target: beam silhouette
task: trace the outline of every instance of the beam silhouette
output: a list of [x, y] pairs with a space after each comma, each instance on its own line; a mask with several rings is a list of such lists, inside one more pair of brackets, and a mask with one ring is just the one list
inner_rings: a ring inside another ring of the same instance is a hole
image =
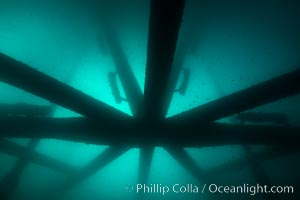
[[31, 117], [0, 117], [0, 138], [7, 137], [27, 138], [50, 139], [54, 139], [67, 140], [75, 142], [81, 142], [93, 144], [107, 144], [112, 143], [126, 144], [117, 137], [126, 137], [126, 134], [132, 134], [137, 137], [139, 132], [142, 128], [137, 126], [135, 122], [131, 120], [127, 121], [116, 121], [104, 122], [91, 120], [87, 118], [82, 117], [66, 118], [55, 118], [45, 117], [41, 118]]
[[[242, 145], [242, 148], [245, 153], [245, 155], [248, 159], [252, 174], [253, 174], [255, 181], [261, 185], [271, 185], [270, 181], [268, 177], [267, 173], [263, 167], [264, 166], [261, 166], [259, 162], [258, 162], [252, 157], [252, 153], [253, 153], [250, 146], [248, 145]], [[225, 94], [221, 86], [218, 81], [213, 77], [215, 77], [209, 66], [207, 69], [207, 70], [214, 82], [216, 88], [218, 94], [224, 96]], [[270, 196], [265, 194], [262, 194], [263, 199], [268, 200], [266, 199], [270, 199]], [[232, 115], [229, 119], [231, 123], [235, 124], [233, 116]]]
[[118, 77], [119, 77], [126, 96], [128, 102], [133, 115], [137, 118], [142, 116], [143, 106], [143, 94], [140, 88], [129, 63], [125, 53], [122, 48], [119, 40], [113, 27], [107, 22], [100, 23], [103, 28], [104, 34], [112, 56], [117, 72]]
[[173, 116], [168, 120], [181, 121], [187, 121], [208, 122], [220, 119], [241, 112], [284, 98], [298, 94], [300, 91], [300, 84], [297, 83], [300, 79], [300, 69], [298, 69], [288, 73], [248, 88], [223, 97], [200, 106], [194, 109], [187, 111], [175, 116]]
[[155, 130], [151, 131], [153, 133], [150, 138], [147, 138], [149, 144], [153, 142], [156, 146], [172, 145], [179, 147], [200, 147], [215, 146], [230, 145], [241, 144], [245, 145], [250, 144], [259, 144], [285, 146], [298, 146], [296, 144], [300, 137], [299, 132], [300, 127], [271, 126], [253, 125], [235, 125], [219, 123], [215, 123], [203, 124], [195, 122], [171, 123], [166, 123]]
[[[103, 29], [106, 34], [105, 34], [115, 65], [119, 77], [126, 96], [128, 103], [133, 114], [135, 118], [139, 120], [144, 117], [143, 113], [144, 109], [143, 104], [143, 94], [139, 86], [131, 68], [126, 57], [125, 53], [122, 48], [115, 32], [109, 24], [105, 23]], [[141, 147], [140, 150], [140, 167], [138, 177], [138, 183], [147, 183], [151, 165], [153, 155], [154, 147]], [[140, 199], [144, 198], [140, 195], [137, 196]]]
[[[298, 147], [287, 147], [283, 148], [279, 147], [273, 147], [267, 149], [260, 152], [251, 152], [251, 154], [248, 153], [247, 156], [240, 159], [237, 159], [232, 161], [228, 161], [228, 162], [224, 164], [209, 170], [209, 171], [206, 172], [211, 176], [217, 177], [221, 176], [225, 174], [229, 174], [236, 171], [243, 169], [247, 167], [250, 167], [255, 170], [257, 166], [253, 166], [253, 164], [259, 164], [259, 168], [257, 172], [253, 172], [256, 174], [255, 181], [259, 183], [261, 185], [268, 185], [268, 177], [264, 177], [266, 173], [264, 173], [260, 176], [257, 174], [262, 173], [260, 166], [262, 162], [270, 160], [277, 159], [287, 156], [291, 156], [294, 154], [299, 154], [300, 150], [300, 148]], [[268, 194], [263, 194], [262, 193], [261, 198], [266, 199], [274, 199], [272, 195]]]
[[165, 101], [165, 107], [162, 114], [166, 115], [168, 111], [170, 105], [174, 94], [175, 89], [176, 91], [176, 86], [181, 72], [186, 66], [185, 67], [184, 63], [191, 47], [195, 42], [194, 37], [191, 36], [194, 34], [191, 34], [194, 30], [184, 28], [182, 32], [179, 34], [184, 36], [180, 36], [185, 39], [183, 40], [179, 40], [177, 46], [175, 55], [174, 59], [171, 73], [167, 91], [166, 90]]
[[153, 157], [154, 151], [154, 147], [144, 147], [140, 149], [140, 153], [139, 172], [138, 183], [145, 184], [147, 183], [151, 166], [151, 164]]
[[[27, 149], [30, 153], [24, 157], [21, 155], [18, 156], [19, 158], [16, 163], [12, 169], [5, 177], [2, 181], [0, 187], [0, 192], [1, 196], [8, 200], [11, 199], [13, 194], [17, 188], [21, 177], [23, 172], [31, 161], [31, 157], [34, 157], [35, 153], [35, 150], [39, 143], [41, 139], [31, 139], [27, 145]], [[53, 115], [57, 109], [57, 105], [53, 104], [50, 106], [39, 106], [21, 103], [16, 104], [0, 104], [0, 115], [9, 115], [22, 116], [45, 117], [53, 116]], [[73, 75], [73, 73], [70, 74]]]
[[[28, 153], [28, 157], [20, 157], [17, 161], [16, 163], [9, 173], [2, 179], [0, 186], [0, 193], [2, 198], [7, 200], [11, 199], [13, 194], [17, 188], [21, 176], [24, 170], [28, 165], [30, 160], [31, 155], [29, 154]], [[39, 141], [38, 139], [32, 139], [34, 140], [30, 140], [27, 146], [27, 149], [32, 152], [36, 147], [38, 145]]]
[[4, 139], [0, 139], [0, 151], [9, 155], [10, 155], [23, 158], [29, 160], [33, 163], [46, 167], [52, 170], [61, 172], [67, 174], [73, 173], [77, 171], [74, 167], [65, 163], [52, 158], [46, 155], [40, 153], [34, 150], [21, 146], [10, 141]]
[[54, 103], [88, 117], [94, 118], [103, 121], [108, 121], [118, 119], [125, 119], [129, 117], [124, 113], [113, 108], [101, 102], [94, 98], [89, 96], [82, 92], [39, 71], [4, 54], [0, 53], [0, 80], [6, 83], [14, 86]]
[[7, 104], [0, 103], [0, 116], [24, 116], [41, 117], [45, 117], [50, 115], [53, 111], [51, 106], [32, 105], [30, 104], [23, 103]]
[[165, 147], [165, 150], [176, 160], [194, 177], [201, 183], [212, 183], [211, 177], [207, 176], [206, 172], [202, 170], [198, 164], [196, 162], [191, 156], [191, 155], [187, 153], [185, 149], [172, 146], [167, 146], [169, 147]]
[[287, 146], [298, 146], [297, 142], [299, 138], [300, 127], [284, 126], [243, 125], [234, 125], [218, 123], [201, 124], [192, 122], [190, 123], [176, 123], [164, 122], [151, 126], [146, 126], [138, 123], [134, 120], [127, 123], [122, 121], [118, 122], [103, 123], [80, 117], [70, 118], [52, 118], [6, 117], [0, 119], [0, 137], [32, 138], [47, 139], [56, 139], [102, 145], [127, 145], [132, 147], [159, 146], [174, 145], [178, 147], [200, 147], [245, 144], [243, 145], [257, 144]]
[[[14, 143], [10, 141], [4, 139], [0, 139], [0, 151], [7, 154], [14, 156], [18, 156], [27, 157], [32, 162], [39, 165], [46, 167], [55, 171], [58, 171], [63, 173], [73, 175], [79, 170], [63, 162], [58, 161], [52, 158], [42, 154], [35, 151], [30, 150], [27, 148]], [[250, 155], [250, 159], [254, 159], [258, 162], [261, 162], [282, 157], [289, 155], [295, 154], [300, 152], [298, 145], [294, 147], [284, 148], [280, 147], [276, 147], [267, 149], [260, 152], [255, 152]], [[249, 157], [245, 157], [233, 161], [229, 161], [225, 164], [214, 168], [205, 173], [209, 176], [213, 176], [217, 177], [225, 173], [230, 173], [244, 168], [249, 166]]]
[[106, 149], [81, 169], [77, 172], [69, 176], [65, 182], [62, 186], [58, 188], [58, 192], [56, 191], [54, 195], [54, 197], [50, 194], [51, 199], [58, 199], [62, 198], [67, 191], [71, 190], [71, 189], [79, 184], [98, 171], [102, 169], [110, 163], [122, 155], [130, 149], [126, 147], [109, 147]]
[[[2, 194], [1, 196], [8, 200], [11, 199], [13, 194], [17, 188], [20, 181], [21, 175], [22, 177], [23, 172], [31, 161], [31, 157], [34, 156], [35, 150], [38, 145], [40, 141], [40, 139], [31, 139], [27, 145], [27, 148], [30, 153], [25, 157], [19, 156], [19, 158], [16, 163], [12, 169], [5, 177], [2, 181], [0, 188], [0, 193]], [[57, 106], [56, 105], [48, 106], [38, 106], [25, 104], [21, 103], [22, 104], [10, 105], [0, 105], [3, 107], [4, 111], [6, 110], [7, 112], [11, 114], [12, 113], [18, 115], [25, 115], [40, 117], [53, 116], [54, 113], [57, 108]]]
[[[182, 18], [184, 5], [184, 0], [176, 0], [171, 3], [165, 1], [151, 0], [148, 43], [147, 54], [146, 73], [145, 88], [144, 103], [143, 116], [146, 121], [154, 121], [162, 119], [165, 117], [169, 104], [167, 101], [173, 90], [171, 92], [168, 84], [172, 68], [173, 59], [175, 52], [177, 40]], [[140, 149], [140, 157], [139, 182], [142, 183], [147, 183], [153, 156], [154, 148], [145, 146]], [[138, 199], [143, 199], [143, 195], [138, 195]], [[143, 135], [151, 135], [151, 133], [142, 134]]]
[[298, 147], [288, 147], [290, 148], [283, 147], [285, 148], [279, 147], [274, 147], [266, 149], [260, 152], [254, 152], [250, 155], [249, 156], [238, 159], [232, 161], [228, 161], [228, 162], [224, 164], [209, 170], [207, 173], [215, 177], [223, 175], [226, 173], [231, 173], [247, 167], [249, 167], [249, 159], [255, 159], [256, 163], [260, 163], [266, 161], [274, 159], [277, 159], [282, 157], [291, 155], [296, 154], [300, 152], [300, 148]]
[[[140, 148], [139, 168], [138, 175], [138, 183], [141, 184], [148, 184], [148, 180], [152, 163], [153, 156], [155, 148], [150, 146], [148, 147], [144, 147]], [[143, 193], [138, 193], [137, 195], [137, 199], [143, 199], [145, 198], [145, 194]]]
[[175, 0], [171, 2], [163, 0], [152, 0], [150, 7], [150, 16], [147, 55], [144, 99], [145, 105], [145, 115], [147, 119], [155, 121], [156, 120], [160, 120], [164, 118], [167, 111], [168, 105], [166, 105], [165, 98], [167, 94], [170, 77], [177, 41], [182, 19], [185, 2], [184, 0]]
[[[21, 103], [12, 105], [10, 104], [0, 104], [0, 115], [6, 114], [20, 116], [27, 116], [44, 117], [48, 117], [53, 116], [57, 109], [57, 105], [53, 104], [50, 106], [40, 106]], [[0, 190], [1, 196], [5, 197], [7, 200], [11, 199], [13, 194], [17, 188], [19, 182], [23, 172], [31, 161], [31, 157], [35, 155], [28, 154], [26, 158], [21, 156], [20, 156], [15, 165], [12, 169], [5, 177], [2, 181], [2, 186], [1, 184]], [[31, 139], [27, 145], [27, 149], [33, 154], [35, 153], [34, 149], [35, 150], [39, 143], [41, 139]], [[66, 77], [68, 83], [71, 76], [72, 77], [74, 73], [74, 69], [69, 73], [67, 79]]]
[[260, 184], [263, 185], [270, 185], [270, 181], [268, 175], [267, 177], [267, 173], [261, 165], [256, 160], [252, 155], [254, 152], [252, 151], [250, 146], [243, 146], [243, 148], [245, 152], [247, 159], [248, 157], [249, 164], [254, 175], [255, 181]]
[[[246, 145], [244, 145], [243, 148], [249, 163], [252, 173], [254, 177], [255, 182], [261, 185], [268, 185], [266, 186], [272, 185], [267, 173], [262, 165], [252, 156], [253, 152], [250, 146]], [[272, 197], [270, 195], [266, 194], [261, 194], [262, 198], [266, 200], [272, 199]]]

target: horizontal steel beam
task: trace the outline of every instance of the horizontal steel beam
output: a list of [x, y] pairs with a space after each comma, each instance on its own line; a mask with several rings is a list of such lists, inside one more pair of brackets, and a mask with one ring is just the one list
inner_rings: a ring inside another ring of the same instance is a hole
[[105, 123], [90, 120], [86, 118], [41, 118], [8, 117], [4, 118], [0, 118], [0, 137], [35, 138], [43, 139], [48, 138], [103, 145], [127, 145], [133, 147], [174, 145], [177, 147], [195, 147], [214, 146], [244, 144], [264, 144], [285, 146], [289, 145], [298, 146], [300, 127], [280, 126], [235, 125], [224, 124], [220, 123], [201, 124], [195, 123], [174, 123], [166, 122], [158, 124], [147, 125], [138, 123], [134, 120], [126, 122], [122, 121], [109, 122]]
[[68, 140], [76, 142], [81, 142], [97, 144], [107, 144], [111, 142], [117, 142], [119, 137], [124, 137], [128, 134], [136, 133], [140, 130], [136, 126], [134, 120], [122, 121], [110, 121], [106, 122], [90, 120], [90, 119], [84, 117], [64, 118], [36, 117], [0, 117], [0, 137], [7, 137], [47, 139], [49, 138], [53, 139]]

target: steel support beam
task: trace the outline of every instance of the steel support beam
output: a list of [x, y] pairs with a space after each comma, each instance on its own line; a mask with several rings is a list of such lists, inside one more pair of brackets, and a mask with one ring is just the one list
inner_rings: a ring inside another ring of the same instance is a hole
[[[259, 162], [256, 161], [256, 159], [253, 159], [252, 154], [253, 153], [250, 146], [248, 145], [242, 145], [242, 148], [245, 153], [245, 156], [248, 158], [249, 164], [251, 168], [252, 173], [256, 182], [262, 185], [271, 185], [267, 173], [263, 167], [264, 166], [261, 166]], [[214, 84], [218, 93], [223, 96], [225, 94], [221, 86], [217, 80], [216, 80], [214, 75], [209, 67], [208, 66], [207, 70], [209, 73], [214, 82]], [[232, 124], [235, 124], [233, 116], [232, 115], [229, 119]], [[263, 199], [267, 200], [267, 199], [271, 198], [267, 195], [263, 194]]]
[[233, 125], [218, 123], [203, 124], [195, 123], [163, 123], [148, 127], [133, 121], [127, 123], [121, 122], [102, 123], [84, 118], [32, 118], [10, 117], [0, 118], [0, 137], [35, 138], [43, 139], [48, 138], [102, 145], [127, 145], [132, 147], [165, 146], [172, 145], [178, 147], [200, 147], [215, 146], [245, 144], [244, 145], [257, 144], [287, 146], [298, 146], [300, 127], [280, 126], [237, 125]]
[[58, 193], [56, 190], [55, 194], [50, 195], [51, 199], [59, 199], [68, 191], [79, 184], [98, 171], [102, 169], [108, 165], [110, 163], [125, 153], [130, 149], [126, 147], [108, 147], [94, 159], [89, 163], [77, 172], [68, 177], [64, 184], [60, 187], [58, 189]]
[[139, 172], [138, 183], [145, 184], [147, 183], [151, 166], [151, 164], [153, 157], [154, 151], [154, 147], [145, 147], [140, 149], [140, 153]]
[[125, 119], [129, 117], [129, 116], [101, 102], [94, 98], [89, 96], [82, 92], [37, 70], [4, 54], [0, 53], [0, 80], [6, 83], [14, 86], [24, 90], [37, 96], [48, 100], [49, 101], [88, 117], [103, 121], [107, 121], [119, 119]]
[[126, 96], [126, 99], [135, 118], [142, 117], [143, 111], [143, 94], [140, 88], [129, 63], [126, 55], [122, 48], [122, 47], [114, 29], [108, 22], [106, 22], [101, 24], [103, 28], [104, 33], [108, 45], [116, 68], [117, 74], [120, 79], [123, 88]]
[[168, 108], [166, 104], [166, 96], [168, 92], [168, 84], [170, 80], [170, 75], [172, 70], [172, 66], [179, 32], [181, 24], [185, 2], [184, 0], [176, 0], [172, 1], [160, 0], [151, 0], [151, 6], [148, 41], [146, 70], [145, 89], [145, 94], [144, 98], [145, 104], [145, 114], [147, 119], [154, 121], [164, 119]]
[[[153, 157], [155, 148], [148, 146], [150, 147], [146, 147], [140, 148], [139, 168], [138, 175], [138, 183], [141, 184], [147, 184], [150, 172]], [[138, 192], [137, 197], [138, 200], [145, 199], [145, 193], [139, 193]]]
[[165, 150], [175, 159], [194, 177], [201, 183], [207, 183], [205, 184], [212, 183], [211, 177], [210, 179], [209, 175], [208, 177], [205, 171], [203, 171], [193, 158], [188, 153], [185, 149], [172, 146], [167, 146], [169, 147], [165, 147]]
[[[0, 104], [0, 114], [13, 115], [29, 116], [42, 117], [52, 117], [57, 109], [57, 105], [52, 104], [51, 106], [40, 106], [32, 105], [21, 103], [13, 105], [7, 104]], [[11, 199], [13, 194], [17, 188], [21, 177], [23, 172], [31, 161], [30, 158], [35, 155], [28, 154], [27, 158], [20, 156], [15, 165], [12, 169], [5, 177], [2, 181], [2, 184], [0, 188], [2, 195], [7, 200]], [[27, 145], [27, 149], [33, 154], [35, 153], [35, 150], [39, 143], [41, 139], [31, 139]], [[70, 77], [70, 75], [67, 76]]]
[[264, 82], [259, 84], [223, 97], [200, 106], [194, 109], [187, 111], [172, 117], [168, 120], [179, 121], [192, 121], [200, 123], [210, 122], [216, 120], [241, 112], [284, 98], [298, 94], [300, 91], [300, 84], [298, 84], [300, 77], [300, 69], [298, 69], [288, 73]]
[[52, 170], [61, 172], [66, 174], [70, 174], [76, 172], [77, 170], [76, 168], [63, 162], [61, 162], [52, 158], [42, 154], [34, 150], [21, 146], [10, 141], [4, 139], [0, 139], [0, 151], [9, 155], [15, 156], [16, 157], [20, 157], [29, 160], [33, 163], [46, 167]]
[[97, 140], [100, 138], [104, 139], [102, 142], [106, 143], [105, 140], [105, 137], [109, 137], [106, 139], [113, 139], [115, 142], [118, 141], [118, 136], [123, 135], [124, 138], [128, 132], [137, 133], [140, 129], [136, 126], [134, 121], [130, 120], [126, 121], [116, 121], [104, 122], [91, 120], [83, 117], [65, 118], [34, 117], [0, 117], [0, 137], [34, 138], [43, 139], [55, 139], [68, 140], [76, 142], [80, 142], [91, 143], [97, 144]]
[[[254, 153], [249, 145], [244, 145], [243, 148], [247, 158], [248, 158], [249, 165], [251, 169], [252, 173], [254, 177], [255, 182], [261, 185], [268, 185], [266, 186], [272, 185], [268, 176], [268, 174], [266, 170], [264, 168], [256, 159], [257, 158], [253, 158], [252, 154]], [[268, 194], [261, 194], [263, 199], [266, 200], [270, 200], [273, 198]]]
[[[15, 165], [12, 169], [4, 178], [1, 182], [0, 187], [0, 193], [2, 198], [6, 200], [12, 199], [12, 196], [16, 189], [17, 189], [20, 178], [21, 177], [24, 170], [27, 166], [29, 163], [31, 155], [29, 154], [28, 153], [28, 157], [20, 157], [17, 161]], [[27, 146], [27, 149], [32, 152], [34, 152], [34, 150], [40, 141], [37, 139], [32, 139], [34, 140], [30, 140]]]

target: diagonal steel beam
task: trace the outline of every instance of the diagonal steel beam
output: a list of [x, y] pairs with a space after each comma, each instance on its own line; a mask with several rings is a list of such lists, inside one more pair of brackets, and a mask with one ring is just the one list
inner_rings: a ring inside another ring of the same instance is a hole
[[[29, 164], [31, 155], [29, 154], [28, 153], [28, 157], [20, 157], [19, 159], [11, 170], [4, 178], [1, 182], [0, 187], [0, 193], [2, 198], [7, 200], [11, 199], [13, 194], [17, 188], [21, 176], [24, 170], [27, 166]], [[27, 149], [32, 153], [36, 147], [38, 145], [39, 141], [38, 139], [32, 139], [34, 140], [30, 140], [27, 146]]]
[[[13, 194], [17, 188], [21, 177], [23, 172], [31, 161], [30, 158], [34, 156], [35, 150], [39, 143], [41, 139], [31, 139], [28, 144], [27, 148], [33, 155], [29, 154], [25, 157], [20, 156], [15, 165], [12, 169], [5, 177], [2, 181], [0, 189], [1, 196], [8, 200], [11, 199]], [[53, 104], [50, 106], [42, 106], [32, 105], [21, 103], [12, 105], [10, 104], [0, 104], [0, 113], [8, 115], [25, 116], [46, 117], [53, 116], [57, 109], [57, 105]], [[67, 81], [68, 83], [70, 78], [74, 73], [74, 67], [69, 75], [68, 73]]]
[[58, 171], [67, 174], [73, 173], [77, 171], [74, 167], [63, 162], [61, 162], [57, 160], [42, 154], [26, 147], [21, 146], [10, 141], [4, 139], [0, 139], [0, 151], [2, 152], [13, 156], [25, 158], [38, 165], [40, 165], [46, 167], [55, 171]]
[[[281, 147], [272, 147], [274, 148], [269, 148], [260, 152], [249, 152], [246, 157], [243, 158], [230, 161], [224, 164], [207, 171], [207, 175], [208, 174], [212, 176], [217, 177], [243, 169], [250, 166], [252, 170], [256, 170], [258, 166], [258, 171], [254, 172], [255, 175], [256, 173], [255, 181], [261, 185], [272, 185], [269, 181], [269, 177], [267, 177], [265, 172], [262, 173], [261, 166], [259, 163], [261, 163], [269, 160], [278, 159], [286, 156], [290, 156], [296, 154], [300, 155], [299, 154], [300, 150], [297, 146], [296, 148], [290, 147], [283, 148]], [[263, 194], [262, 193], [261, 198], [266, 199], [275, 199], [269, 194]], [[257, 166], [254, 165], [259, 165]]]
[[[58, 188], [58, 192], [56, 191], [54, 199], [59, 199], [68, 191], [79, 184], [98, 171], [102, 169], [110, 163], [128, 151], [130, 149], [127, 147], [108, 147], [94, 159], [89, 163], [77, 172], [68, 177], [64, 184], [60, 187]], [[52, 195], [51, 197], [50, 195], [51, 199], [53, 199]]]
[[118, 111], [111, 107], [101, 102], [94, 98], [89, 96], [84, 93], [69, 86], [64, 83], [57, 80], [39, 71], [4, 54], [0, 53], [0, 81], [4, 82], [17, 87], [33, 94], [40, 97], [48, 100], [51, 102], [79, 113], [88, 117], [94, 118], [98, 120], [104, 120], [106, 121], [118, 119], [126, 119], [128, 116], [120, 111]]
[[[106, 23], [103, 24], [103, 26], [108, 45], [109, 45], [112, 56], [117, 70], [117, 74], [119, 75], [128, 103], [135, 118], [140, 119], [144, 117], [143, 114], [144, 110], [143, 105], [143, 95], [131, 68], [126, 57], [125, 53], [122, 48], [113, 28]], [[141, 147], [140, 150], [140, 162], [138, 178], [138, 183], [147, 183], [154, 151], [154, 147]], [[138, 195], [138, 199], [143, 199], [143, 195]]]
[[251, 150], [250, 146], [244, 146], [243, 148], [244, 150], [252, 171], [254, 175], [254, 179], [255, 178], [257, 183], [261, 184], [270, 185], [269, 182], [270, 184], [269, 176], [268, 178], [267, 173], [261, 165], [257, 162], [255, 158], [253, 158], [252, 154], [255, 153]]
[[[256, 182], [262, 185], [271, 185], [270, 182], [269, 178], [266, 171], [265, 170], [256, 160], [252, 158], [252, 153], [253, 153], [250, 146], [246, 145], [242, 145], [242, 148], [245, 153], [245, 156], [248, 158], [249, 164], [251, 168], [252, 173]], [[218, 81], [216, 80], [214, 75], [209, 67], [208, 66], [207, 70], [214, 82], [214, 84], [218, 93], [223, 96], [225, 94]], [[269, 195], [264, 195], [263, 193], [263, 199], [268, 199], [270, 198]], [[234, 124], [234, 118], [232, 116], [228, 119]]]
[[300, 69], [298, 69], [288, 73], [243, 90], [226, 96], [210, 102], [191, 110], [172, 117], [168, 120], [179, 121], [185, 121], [210, 122], [216, 120], [250, 109], [287, 97], [298, 94], [300, 91], [300, 84], [297, 83], [300, 79]]
[[[248, 162], [250, 166], [251, 170], [255, 180], [255, 182], [261, 185], [271, 185], [271, 182], [268, 176], [267, 172], [264, 168], [256, 159], [252, 157], [253, 152], [250, 146], [244, 145], [243, 148], [246, 155], [246, 158], [248, 158]], [[270, 195], [266, 194], [262, 194], [262, 198], [266, 200], [272, 199]]]
[[184, 0], [176, 0], [172, 1], [160, 0], [152, 0], [151, 3], [150, 19], [147, 54], [144, 100], [145, 104], [145, 115], [148, 120], [160, 120], [164, 118], [168, 109], [165, 100], [168, 88], [174, 55], [179, 31], [181, 24], [185, 2]]
[[[254, 153], [249, 145], [242, 145], [242, 147], [245, 153], [245, 155], [248, 160], [249, 166], [250, 164], [251, 171], [254, 177], [255, 182], [261, 185], [271, 185], [271, 182], [268, 176], [268, 174], [264, 167], [252, 156]], [[271, 200], [272, 198], [270, 195], [266, 194], [261, 194], [261, 198], [265, 200]]]
[[[13, 194], [17, 188], [21, 177], [23, 173], [23, 172], [31, 161], [30, 158], [33, 155], [29, 154], [25, 157], [20, 156], [15, 165], [12, 169], [5, 177], [2, 181], [1, 184], [0, 190], [1, 196], [6, 197], [4, 198], [8, 200], [11, 199]], [[11, 111], [12, 110], [18, 114], [18, 112], [23, 115], [34, 115], [40, 117], [42, 117], [53, 116], [53, 115], [57, 109], [57, 105], [47, 106], [36, 106], [24, 104], [17, 104], [17, 107], [9, 105], [3, 110], [7, 110], [10, 114]], [[33, 154], [36, 152], [34, 151], [38, 145], [40, 141], [40, 139], [31, 139], [27, 145], [27, 149]], [[8, 111], [7, 108], [11, 108], [11, 110], [8, 109]], [[17, 109], [16, 111], [14, 110]]]
[[194, 177], [201, 183], [212, 183], [211, 177], [207, 176], [206, 172], [201, 169], [200, 167], [192, 157], [188, 153], [185, 149], [172, 146], [167, 146], [169, 147], [165, 147], [165, 150], [174, 158]]
[[103, 22], [102, 25], [105, 37], [111, 53], [116, 69], [126, 96], [129, 105], [134, 117], [142, 117], [143, 107], [143, 94], [140, 88], [129, 63], [126, 55], [122, 48], [119, 40], [113, 27], [107, 22]]
[[[192, 43], [194, 38], [190, 36], [190, 33], [194, 30], [189, 30], [190, 32], [185, 32], [185, 39], [182, 43], [178, 45], [178, 48], [176, 54], [177, 55], [174, 60], [172, 72], [171, 74], [169, 88], [167, 92], [166, 98], [166, 102], [167, 108], [170, 104], [173, 96], [173, 91], [174, 91], [180, 74], [180, 70], [184, 67], [184, 62], [188, 53], [189, 48]], [[168, 153], [175, 159], [192, 175], [200, 182], [204, 182], [207, 183], [212, 182], [211, 177], [207, 176], [207, 175], [195, 161], [191, 156], [191, 155], [187, 153], [185, 149], [181, 148], [177, 148], [173, 146], [169, 146], [164, 148]]]

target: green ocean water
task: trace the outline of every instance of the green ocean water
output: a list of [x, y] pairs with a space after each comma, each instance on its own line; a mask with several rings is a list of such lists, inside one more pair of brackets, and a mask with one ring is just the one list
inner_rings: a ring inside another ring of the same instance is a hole
[[[190, 69], [191, 75], [185, 96], [175, 92], [166, 117], [175, 115], [216, 99], [289, 72], [299, 68], [300, 56], [300, 4], [296, 1], [271, 0], [253, 1], [220, 1], [187, 0], [173, 64], [181, 62], [184, 68]], [[150, 15], [150, 0], [102, 1], [62, 1], [0, 0], [0, 52], [18, 60], [79, 90], [131, 116], [133, 115], [127, 101], [118, 104], [114, 99], [106, 74], [116, 71], [112, 56], [107, 49], [107, 45], [98, 23], [102, 10], [108, 11], [132, 70], [142, 91], [144, 87], [147, 55], [148, 24]], [[134, 147], [94, 174], [88, 177], [65, 195], [64, 199], [85, 199], [89, 200], [104, 199], [136, 199], [136, 192], [125, 189], [137, 185], [140, 151]], [[231, 161], [245, 158], [244, 149], [239, 145], [223, 146], [185, 149], [205, 172], [218, 184], [229, 185], [255, 184], [257, 183], [249, 164], [233, 171], [225, 169], [219, 174], [210, 173]], [[55, 193], [55, 188], [64, 182], [67, 175], [30, 162], [23, 172], [12, 199], [41, 199], [44, 194]], [[36, 151], [68, 164], [79, 169], [85, 166], [108, 147], [82, 143], [50, 139], [42, 139], [37, 146]], [[166, 151], [161, 147], [156, 146], [149, 176], [149, 184], [159, 184], [171, 186], [175, 184], [185, 185], [192, 184], [201, 188], [208, 180], [194, 177]], [[265, 170], [272, 184], [277, 185], [297, 185], [299, 181], [299, 153], [280, 158], [276, 158], [259, 163]], [[255, 108], [250, 111], [265, 112], [281, 112], [288, 116], [290, 125], [300, 125], [300, 96], [296, 95]], [[53, 105], [47, 101], [12, 86], [0, 82], [0, 103], [16, 104], [20, 102], [37, 105]], [[146, 194], [145, 199], [231, 199], [235, 196], [226, 195], [221, 197], [216, 194], [203, 193], [177, 193], [171, 192], [165, 195], [158, 193]], [[0, 152], [0, 181], [12, 169], [19, 158]], [[56, 105], [53, 117], [59, 118], [81, 116], [79, 114]], [[27, 145], [30, 139], [26, 138], [5, 138], [23, 146]], [[251, 146], [252, 151], [263, 151], [266, 146]], [[262, 198], [260, 195], [250, 196], [245, 194], [244, 199]], [[125, 96], [120, 80], [118, 80], [121, 96]], [[232, 123], [231, 118], [218, 120], [225, 123]], [[178, 87], [184, 77], [179, 76]], [[290, 197], [286, 194], [280, 198]]]

